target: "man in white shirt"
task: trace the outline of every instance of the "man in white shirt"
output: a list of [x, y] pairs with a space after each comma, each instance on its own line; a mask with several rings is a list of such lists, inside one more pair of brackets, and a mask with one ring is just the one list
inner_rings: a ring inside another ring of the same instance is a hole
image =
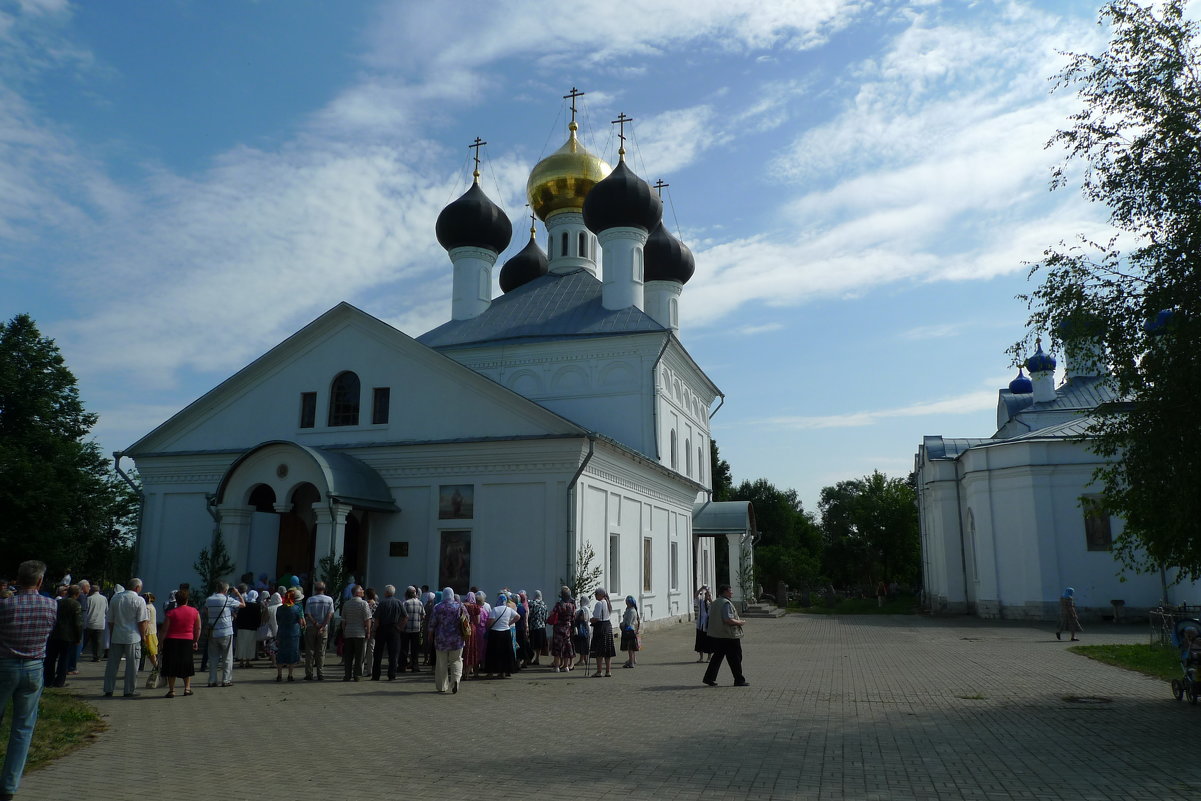
[[108, 599], [100, 593], [99, 585], [91, 585], [86, 605], [81, 604], [85, 609], [85, 642], [90, 644], [92, 655], [92, 662], [99, 662], [101, 653], [105, 651], [105, 631], [108, 608]]
[[232, 686], [232, 671], [233, 667], [232, 648], [234, 633], [233, 613], [246, 605], [237, 588], [230, 588], [227, 582], [218, 582], [217, 591], [206, 599], [204, 609], [204, 624], [210, 628], [208, 644], [209, 660], [209, 687], [221, 686], [225, 687]]
[[314, 680], [314, 670], [317, 681], [324, 681], [325, 652], [328, 644], [329, 626], [333, 618], [334, 606], [333, 599], [324, 593], [326, 588], [324, 582], [316, 582], [314, 586], [314, 594], [305, 601], [305, 616], [306, 626], [304, 632], [305, 648], [305, 680]]
[[121, 660], [125, 658], [123, 697], [135, 696], [136, 680], [143, 636], [147, 633], [149, 616], [145, 601], [141, 596], [142, 580], [135, 578], [130, 581], [129, 589], [115, 594], [107, 606], [110, 641], [109, 656], [103, 683], [104, 696], [112, 696], [115, 689], [117, 674]]

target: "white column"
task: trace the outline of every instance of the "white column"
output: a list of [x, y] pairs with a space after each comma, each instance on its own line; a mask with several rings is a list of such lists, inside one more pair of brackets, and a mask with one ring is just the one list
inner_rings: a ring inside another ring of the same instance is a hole
[[[350, 505], [315, 503], [312, 508], [316, 518], [315, 553], [312, 569], [314, 578], [320, 576], [320, 560], [332, 554], [335, 558], [341, 558], [343, 551], [346, 519], [351, 510]], [[336, 590], [341, 588], [326, 588]]]
[[615, 227], [601, 232], [598, 237], [603, 253], [603, 273], [602, 304], [608, 310], [618, 310], [634, 306], [641, 310], [644, 304], [644, 278], [643, 247], [649, 234], [644, 229], [633, 227]]
[[[598, 272], [595, 256], [597, 251], [596, 237], [585, 227], [582, 213], [574, 211], [560, 211], [550, 216], [546, 222], [548, 237], [548, 270], [553, 273], [564, 273], [584, 268], [594, 275]], [[583, 249], [581, 250], [581, 233], [583, 237]], [[566, 248], [564, 248], [564, 235], [566, 235]]]
[[223, 538], [227, 549], [235, 566], [234, 575], [240, 575], [249, 569], [250, 527], [251, 516], [255, 508], [248, 506], [219, 506], [218, 510]]
[[453, 265], [452, 316], [454, 320], [470, 319], [479, 316], [490, 306], [492, 288], [491, 271], [499, 255], [488, 249], [476, 247], [459, 247], [451, 249], [448, 253]]
[[644, 311], [657, 322], [674, 332], [679, 333], [679, 319], [678, 304], [682, 291], [682, 284], [676, 281], [651, 281], [644, 284]]

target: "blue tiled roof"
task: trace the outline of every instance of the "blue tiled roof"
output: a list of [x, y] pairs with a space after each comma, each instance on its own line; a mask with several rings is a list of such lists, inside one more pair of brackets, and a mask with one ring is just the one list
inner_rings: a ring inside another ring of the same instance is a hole
[[602, 283], [588, 271], [581, 269], [567, 274], [547, 274], [492, 300], [490, 307], [477, 317], [465, 320], [452, 320], [418, 337], [419, 342], [434, 349], [458, 346], [509, 341], [552, 340], [648, 332], [668, 331], [642, 311], [634, 307], [618, 310], [604, 309], [601, 297]]
[[965, 451], [972, 447], [989, 443], [994, 440], [983, 438], [954, 438], [938, 436], [926, 436], [923, 443], [928, 458], [932, 460], [937, 459], [955, 459]]

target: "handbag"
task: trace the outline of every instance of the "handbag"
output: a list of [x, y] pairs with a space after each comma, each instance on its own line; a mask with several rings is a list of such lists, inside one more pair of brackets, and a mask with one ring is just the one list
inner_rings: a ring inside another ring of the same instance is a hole
[[472, 626], [470, 618], [467, 614], [462, 614], [459, 619], [459, 631], [463, 639], [470, 639], [472, 632]]
[[558, 608], [556, 607], [551, 613], [548, 617], [546, 621], [548, 625], [554, 626], [558, 624]]

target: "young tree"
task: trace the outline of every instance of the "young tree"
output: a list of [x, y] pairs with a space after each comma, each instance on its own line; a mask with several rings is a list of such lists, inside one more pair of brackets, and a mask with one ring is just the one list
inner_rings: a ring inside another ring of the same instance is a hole
[[1034, 334], [1048, 336], [1056, 345], [1104, 347], [1122, 403], [1100, 407], [1088, 432], [1093, 449], [1109, 461], [1096, 475], [1105, 487], [1105, 509], [1125, 519], [1125, 529], [1115, 544], [1119, 557], [1134, 570], [1173, 565], [1192, 579], [1201, 578], [1201, 494], [1196, 487], [1201, 471], [1201, 212], [1201, 59], [1197, 23], [1186, 19], [1187, 0], [1145, 5], [1133, 0], [1113, 0], [1102, 7], [1101, 22], [1110, 26], [1112, 39], [1101, 54], [1072, 54], [1056, 86], [1076, 90], [1083, 106], [1049, 142], [1068, 151], [1064, 162], [1054, 173], [1053, 187], [1063, 187], [1078, 174], [1072, 168], [1082, 163], [1081, 188], [1087, 200], [1106, 206], [1116, 235], [1103, 243], [1084, 239], [1050, 248], [1031, 271], [1043, 281], [1028, 297], [1031, 334], [1013, 350], [1027, 353]]
[[570, 587], [573, 598], [577, 600], [584, 598], [595, 590], [600, 585], [603, 574], [603, 568], [599, 565], [594, 563], [597, 557], [591, 543], [584, 543], [577, 551], [572, 577], [569, 582], [561, 580], [561, 585]]
[[202, 604], [204, 598], [216, 591], [218, 583], [235, 568], [219, 528], [215, 534], [210, 548], [202, 549], [192, 567], [197, 574], [204, 589], [204, 595], [198, 599]]
[[21, 313], [0, 326], [0, 509], [0, 564], [13, 565], [33, 557], [47, 562], [51, 575], [58, 575], [70, 565], [78, 576], [103, 577], [113, 547], [129, 547], [139, 504], [136, 494], [117, 476], [95, 442], [85, 440], [98, 417], [83, 408], [74, 377], [52, 339], [42, 336], [30, 316]]

